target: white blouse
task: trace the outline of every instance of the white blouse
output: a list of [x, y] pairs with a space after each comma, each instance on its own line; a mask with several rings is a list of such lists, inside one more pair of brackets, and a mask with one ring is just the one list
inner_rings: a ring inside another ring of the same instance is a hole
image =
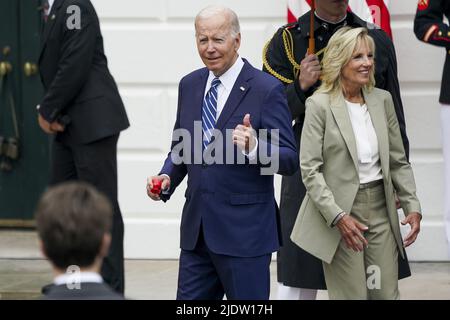
[[359, 175], [360, 183], [366, 183], [377, 180], [382, 179], [382, 175], [379, 154], [378, 141], [368, 109], [366, 104], [362, 105], [345, 100], [346, 102], [356, 142], [358, 158]]

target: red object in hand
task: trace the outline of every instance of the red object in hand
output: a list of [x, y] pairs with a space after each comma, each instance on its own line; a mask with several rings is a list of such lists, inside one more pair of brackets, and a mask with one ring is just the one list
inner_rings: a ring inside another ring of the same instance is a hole
[[160, 195], [159, 194], [161, 193], [162, 181], [158, 179], [154, 178], [153, 180], [152, 178], [152, 184], [153, 186], [151, 190], [151, 193]]

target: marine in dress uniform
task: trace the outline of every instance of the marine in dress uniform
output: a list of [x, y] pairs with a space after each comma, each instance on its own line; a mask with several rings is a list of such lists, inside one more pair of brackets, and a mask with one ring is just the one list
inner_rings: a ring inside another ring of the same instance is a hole
[[[320, 86], [320, 81], [304, 92], [299, 83], [299, 77], [301, 70], [301, 62], [305, 57], [307, 51], [310, 26], [310, 11], [299, 18], [297, 22], [285, 25], [278, 30], [266, 45], [263, 52], [263, 70], [273, 75], [285, 84], [286, 92], [289, 106], [294, 123], [293, 128], [297, 144], [299, 148], [305, 112], [305, 101]], [[297, 246], [290, 239], [290, 235], [306, 190], [302, 182], [299, 169], [294, 175], [282, 177], [280, 210], [283, 245], [277, 254], [277, 268], [278, 282], [284, 287], [311, 289], [326, 289], [322, 266], [322, 262]], [[395, 50], [392, 42], [386, 33], [373, 24], [367, 23], [349, 11], [341, 22], [331, 23], [323, 20], [316, 13], [314, 24], [314, 35], [316, 43], [316, 55], [321, 59], [325, 48], [329, 40], [336, 30], [342, 26], [361, 27], [367, 27], [376, 44], [376, 86], [390, 92], [393, 98], [396, 112], [400, 127], [402, 139], [407, 156], [409, 157], [409, 142], [406, 134], [404, 114], [397, 75], [397, 66]], [[410, 276], [410, 271], [407, 259], [402, 259], [399, 254], [399, 279]], [[314, 290], [310, 298], [314, 299], [316, 291]], [[304, 298], [308, 299], [308, 292]]]
[[441, 104], [442, 140], [444, 159], [445, 182], [444, 205], [444, 209], [445, 227], [447, 236], [449, 257], [450, 257], [450, 125], [449, 127], [450, 119], [450, 27], [444, 23], [443, 18], [446, 17], [450, 20], [450, 0], [420, 0], [418, 5], [414, 22], [414, 31], [418, 39], [422, 41], [436, 46], [443, 47], [446, 51], [446, 58], [444, 66], [439, 101]]

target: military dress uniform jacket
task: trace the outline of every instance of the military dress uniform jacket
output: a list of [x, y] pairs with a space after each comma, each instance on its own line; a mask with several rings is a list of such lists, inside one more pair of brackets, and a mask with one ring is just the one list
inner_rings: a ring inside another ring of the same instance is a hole
[[443, 18], [445, 15], [449, 21], [450, 19], [450, 0], [421, 0], [418, 5], [414, 23], [414, 31], [418, 39], [427, 43], [446, 48], [446, 58], [444, 66], [440, 97], [439, 101], [444, 104], [450, 104], [450, 27], [444, 23]]
[[[310, 25], [310, 14], [309, 12], [299, 18], [297, 22], [281, 27], [266, 45], [263, 52], [263, 70], [273, 75], [285, 84], [288, 102], [292, 117], [295, 123], [293, 128], [298, 148], [299, 147], [305, 112], [305, 101], [318, 88], [319, 82], [306, 92], [302, 91], [297, 80], [300, 70], [300, 63], [304, 58], [307, 51]], [[283, 176], [282, 180], [280, 208], [281, 226], [283, 245], [278, 253], [277, 262], [278, 281], [288, 286], [315, 289], [326, 289], [321, 261], [301, 249], [289, 239], [306, 190], [302, 182], [299, 169], [293, 176]], [[315, 28], [316, 50], [320, 60], [322, 59], [323, 51], [331, 37], [338, 28], [345, 25], [353, 27], [367, 27], [376, 44], [376, 86], [390, 92], [393, 98], [396, 113], [406, 154], [409, 156], [409, 142], [406, 134], [404, 114], [400, 93], [397, 72], [396, 54], [392, 42], [385, 32], [375, 26], [364, 21], [352, 13], [348, 13], [346, 19], [336, 25], [327, 23], [315, 17]], [[407, 260], [399, 258], [399, 278], [404, 278], [410, 276], [410, 271]]]

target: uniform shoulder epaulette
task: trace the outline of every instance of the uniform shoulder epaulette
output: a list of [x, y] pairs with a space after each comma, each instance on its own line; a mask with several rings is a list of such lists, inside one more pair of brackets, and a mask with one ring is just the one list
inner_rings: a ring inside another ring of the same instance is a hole
[[366, 28], [370, 30], [377, 29], [378, 29], [378, 30], [382, 28], [378, 25], [370, 22], [367, 22], [367, 24]]
[[[292, 23], [288, 23], [281, 28], [283, 32], [281, 32], [284, 50], [289, 61], [293, 67], [293, 72], [296, 77], [298, 76], [300, 69], [300, 65], [295, 61], [293, 51], [294, 46], [292, 37], [291, 30], [299, 25], [296, 21]], [[285, 77], [274, 70], [270, 65], [267, 58], [268, 49], [269, 45], [273, 38], [273, 37], [265, 44], [263, 51], [263, 64], [268, 72], [278, 79], [285, 83], [289, 84], [293, 83], [293, 80]], [[274, 36], [279, 32], [277, 31]]]
[[282, 25], [282, 29], [286, 29], [288, 30], [296, 28], [300, 27], [299, 26], [298, 22], [297, 21], [295, 22], [289, 23], [284, 25], [283, 27]]

